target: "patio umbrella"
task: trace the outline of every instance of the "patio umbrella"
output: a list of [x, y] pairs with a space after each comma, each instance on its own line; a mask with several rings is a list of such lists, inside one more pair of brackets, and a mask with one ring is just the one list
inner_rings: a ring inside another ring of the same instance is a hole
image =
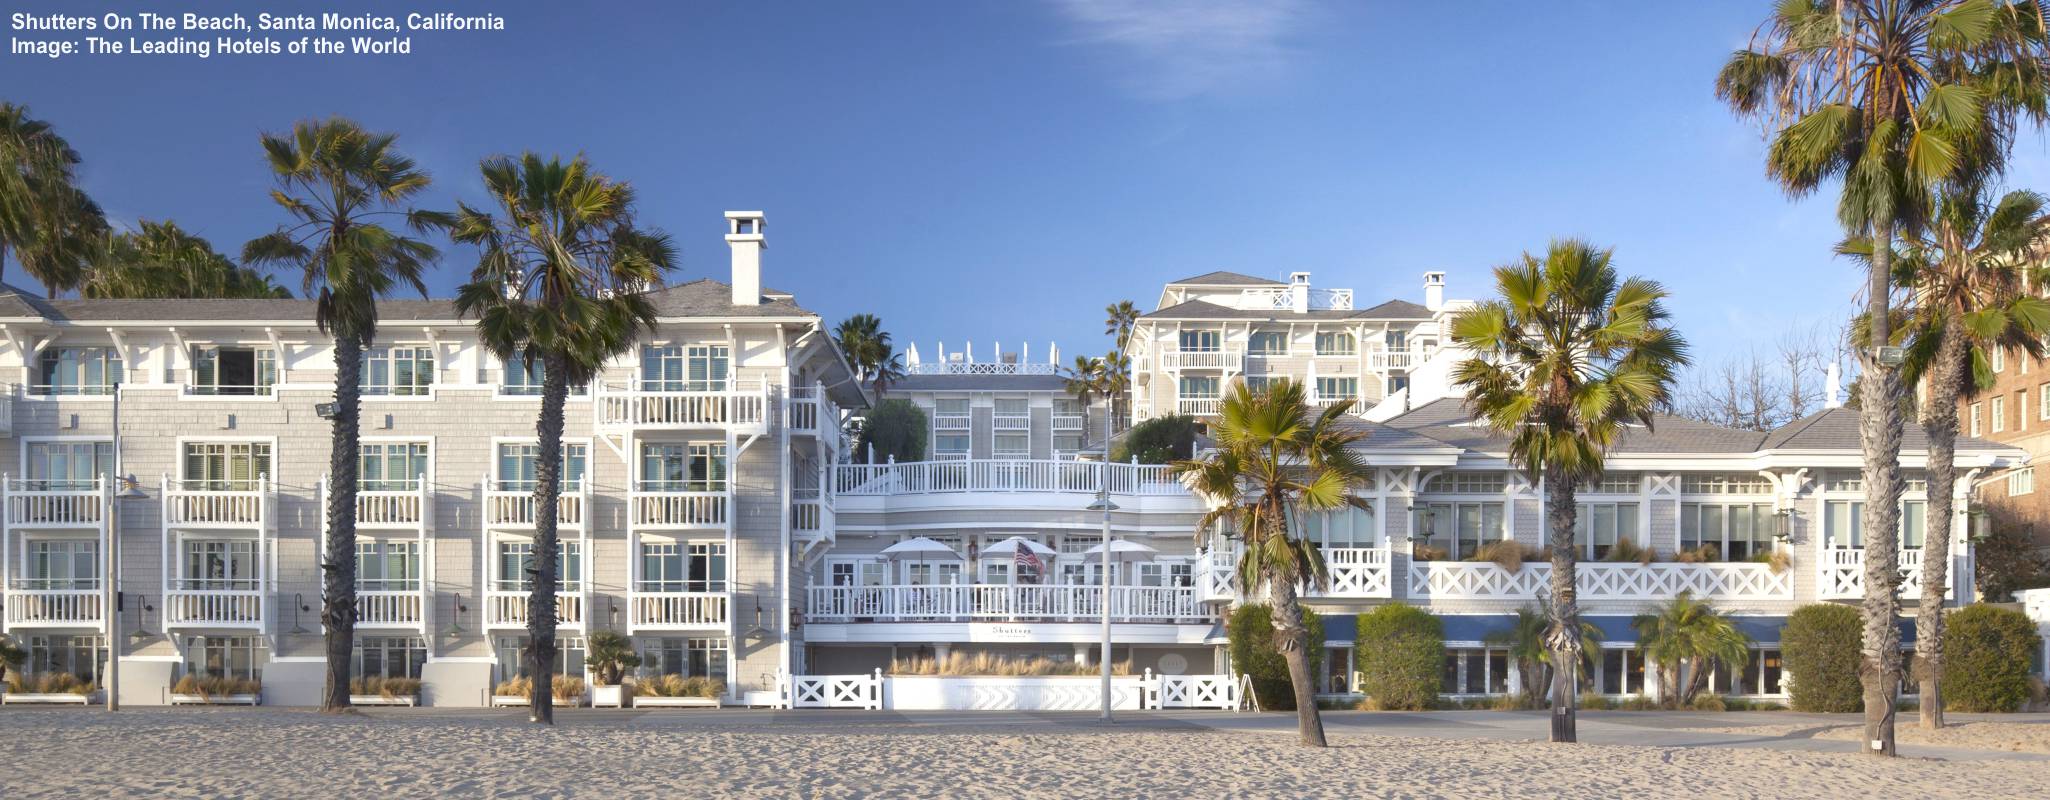
[[1054, 549], [1039, 542], [1022, 537], [1014, 536], [990, 545], [982, 551], [986, 555], [1015, 555], [1021, 549], [1027, 550], [1038, 556], [1050, 556], [1056, 553]]
[[[1129, 561], [1144, 560], [1158, 553], [1156, 549], [1146, 545], [1124, 539], [1114, 539], [1109, 543], [1110, 555], [1115, 560]], [[1101, 559], [1105, 545], [1100, 544], [1085, 550], [1084, 555], [1090, 559]]]
[[920, 558], [935, 555], [957, 556], [954, 550], [944, 543], [925, 537], [915, 537], [898, 542], [883, 549], [880, 554], [893, 559], [899, 559], [915, 557]]

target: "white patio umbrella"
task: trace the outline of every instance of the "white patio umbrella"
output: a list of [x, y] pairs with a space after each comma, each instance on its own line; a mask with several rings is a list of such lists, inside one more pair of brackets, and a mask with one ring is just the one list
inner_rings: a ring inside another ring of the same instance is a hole
[[915, 558], [922, 564], [928, 557], [941, 556], [958, 559], [959, 555], [949, 546], [941, 542], [922, 536], [904, 540], [883, 549], [880, 554], [892, 560], [903, 560]]
[[[1157, 549], [1130, 540], [1116, 539], [1109, 543], [1110, 554], [1113, 559], [1128, 561], [1145, 560], [1158, 553]], [[1100, 544], [1087, 549], [1084, 554], [1087, 558], [1100, 558], [1104, 553], [1105, 545]]]
[[1054, 549], [1039, 542], [1022, 537], [1014, 536], [997, 542], [982, 550], [983, 555], [1015, 555], [1019, 550], [1024, 549], [1041, 556], [1051, 556], [1057, 553]]

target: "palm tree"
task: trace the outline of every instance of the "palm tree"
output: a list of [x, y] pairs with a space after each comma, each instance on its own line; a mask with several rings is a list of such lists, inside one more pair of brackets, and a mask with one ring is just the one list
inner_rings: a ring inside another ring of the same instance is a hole
[[[1929, 439], [1927, 519], [1935, 522], [1923, 545], [1922, 590], [1917, 616], [1916, 654], [1921, 663], [1920, 718], [1923, 728], [1942, 728], [1943, 608], [1949, 583], [1950, 533], [1956, 478], [1955, 454], [1959, 400], [1993, 384], [1989, 354], [1997, 349], [2014, 349], [2040, 358], [2045, 335], [2050, 333], [2050, 302], [2030, 292], [2050, 279], [2050, 271], [2032, 257], [2050, 238], [2050, 220], [2043, 195], [2015, 190], [1994, 201], [1985, 193], [1951, 193], [1942, 197], [1925, 235], [1911, 242], [1896, 261], [1895, 279], [1910, 290], [1914, 303], [1907, 325], [1912, 343], [1903, 382], [1927, 381], [1928, 395], [1920, 421]], [[1871, 253], [1870, 241], [1847, 245], [1854, 252]]]
[[[1547, 638], [1551, 616], [1548, 603], [1541, 598], [1536, 605], [1519, 607], [1510, 628], [1488, 634], [1482, 638], [1486, 645], [1506, 649], [1508, 656], [1516, 665], [1520, 678], [1524, 704], [1532, 709], [1544, 706], [1547, 690], [1552, 684], [1552, 654]], [[1581, 622], [1582, 675], [1592, 675], [1596, 657], [1599, 652], [1600, 629], [1591, 623]]]
[[1275, 642], [1288, 664], [1296, 701], [1301, 745], [1324, 747], [1325, 738], [1315, 699], [1299, 593], [1304, 587], [1322, 588], [1328, 580], [1320, 549], [1304, 535], [1304, 516], [1349, 507], [1370, 508], [1371, 504], [1354, 493], [1368, 483], [1371, 471], [1350, 447], [1366, 438], [1365, 432], [1345, 421], [1353, 402], [1345, 400], [1320, 410], [1308, 405], [1305, 388], [1294, 380], [1277, 379], [1257, 393], [1236, 380], [1221, 404], [1219, 419], [1211, 431], [1216, 447], [1207, 459], [1175, 461], [1170, 469], [1213, 507], [1196, 526], [1199, 539], [1223, 523], [1243, 539], [1244, 549], [1235, 580], [1246, 597], [1264, 588], [1270, 602]]
[[289, 290], [272, 282], [270, 275], [236, 265], [204, 239], [186, 232], [173, 221], [155, 222], [142, 220], [138, 232], [126, 232], [107, 237], [102, 253], [87, 272], [78, 288], [81, 297], [98, 299], [291, 298]]
[[0, 278], [10, 252], [30, 275], [44, 285], [52, 294], [73, 288], [80, 282], [94, 247], [107, 228], [103, 213], [76, 184], [75, 168], [81, 160], [77, 152], [45, 122], [30, 117], [27, 107], [0, 101]]
[[[1618, 279], [1611, 253], [1577, 240], [1554, 241], [1542, 257], [1524, 254], [1520, 262], [1495, 268], [1499, 296], [1461, 313], [1452, 323], [1453, 339], [1476, 355], [1455, 366], [1455, 381], [1465, 387], [1469, 410], [1497, 434], [1508, 437], [1509, 458], [1543, 487], [1552, 563], [1550, 643], [1554, 664], [1575, 664], [1579, 658], [1574, 537], [1576, 486], [1602, 475], [1604, 452], [1629, 423], [1651, 427], [1654, 413], [1670, 405], [1676, 371], [1688, 362], [1685, 341], [1670, 327], [1660, 284], [1640, 278]], [[1574, 697], [1578, 682], [1568, 669], [1554, 674], [1552, 742], [1575, 742]]]
[[881, 396], [890, 385], [904, 378], [906, 374], [902, 356], [894, 351], [893, 347], [887, 342], [887, 334], [883, 334], [884, 341], [878, 346], [875, 360], [870, 369], [869, 382], [877, 396]]
[[305, 294], [314, 299], [317, 325], [333, 340], [336, 368], [335, 410], [332, 422], [326, 551], [323, 561], [323, 617], [328, 667], [322, 710], [347, 711], [355, 616], [356, 537], [355, 528], [359, 462], [359, 408], [363, 354], [376, 335], [378, 300], [405, 286], [426, 295], [422, 274], [439, 256], [437, 248], [387, 225], [395, 221], [417, 234], [447, 227], [448, 215], [411, 208], [407, 202], [429, 186], [430, 176], [397, 150], [395, 135], [369, 132], [350, 120], [297, 122], [289, 135], [263, 134], [260, 139], [275, 183], [270, 195], [292, 220], [244, 246], [244, 262], [295, 268], [302, 273]]
[[1668, 706], [1689, 706], [1706, 685], [1710, 669], [1718, 663], [1725, 669], [1741, 671], [1748, 661], [1750, 640], [1732, 621], [1707, 602], [1695, 599], [1690, 592], [1684, 591], [1673, 599], [1633, 618], [1632, 625], [1639, 635], [1639, 651], [1647, 661], [1659, 665], [1658, 676], [1660, 694]]
[[890, 335], [882, 329], [879, 317], [872, 314], [863, 313], [853, 315], [841, 321], [834, 329], [834, 339], [855, 370], [857, 380], [867, 380], [882, 357], [882, 351], [890, 346]]
[[451, 238], [480, 248], [480, 258], [471, 280], [459, 290], [455, 306], [466, 317], [476, 317], [481, 343], [505, 363], [539, 364], [541, 368], [541, 407], [536, 424], [538, 459], [535, 469], [535, 524], [525, 659], [531, 682], [530, 721], [552, 725], [553, 674], [556, 652], [559, 515], [565, 403], [572, 385], [591, 382], [612, 357], [632, 351], [643, 331], [652, 330], [657, 313], [646, 295], [677, 262], [676, 250], [666, 234], [637, 227], [633, 187], [594, 171], [581, 155], [569, 162], [528, 153], [517, 160], [497, 156], [481, 162], [483, 182], [501, 216], [465, 205], [459, 208]]
[[1114, 419], [1121, 421], [1124, 417], [1121, 408], [1128, 398], [1131, 376], [1130, 343], [1137, 321], [1141, 313], [1135, 304], [1128, 299], [1107, 305], [1105, 334], [1113, 337], [1113, 348], [1106, 357], [1107, 367], [1113, 377], [1109, 385], [1110, 413]]
[[1895, 755], [1893, 694], [1899, 680], [1897, 614], [1898, 454], [1903, 422], [1898, 403], [1870, 401], [1901, 396], [1901, 384], [1892, 354], [1891, 260], [1897, 235], [1918, 233], [1930, 213], [1929, 192], [1945, 182], [1970, 184], [2002, 172], [2018, 121], [2026, 117], [2040, 126], [2050, 102], [2050, 74], [2045, 71], [2044, 17], [2032, 5], [1984, 0], [1786, 0], [1778, 4], [1749, 47], [1735, 52], [1716, 77], [1716, 94], [1741, 116], [1758, 119], [1771, 134], [1766, 171], [1792, 196], [1804, 196], [1841, 179], [1838, 216], [1848, 234], [1877, 242], [1865, 281], [1867, 347], [1859, 348], [1863, 468], [1865, 561], [1864, 636], [1865, 741], [1879, 743], [1865, 752], [1886, 757]]
[[[1074, 395], [1086, 410], [1092, 398], [1110, 398], [1114, 381], [1103, 358], [1096, 358], [1078, 355], [1066, 370], [1068, 374], [1065, 381], [1066, 389]], [[1112, 421], [1113, 414], [1106, 409], [1103, 431], [1102, 456], [1105, 463], [1109, 461], [1110, 443], [1113, 436]]]

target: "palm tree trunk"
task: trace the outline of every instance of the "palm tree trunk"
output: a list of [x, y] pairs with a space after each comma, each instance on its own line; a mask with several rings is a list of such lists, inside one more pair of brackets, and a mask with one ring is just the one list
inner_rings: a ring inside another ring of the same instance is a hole
[[1547, 467], [1543, 475], [1552, 570], [1551, 583], [1550, 624], [1547, 636], [1553, 662], [1551, 742], [1577, 742], [1577, 704], [1578, 674], [1581, 662], [1581, 638], [1578, 619], [1574, 527], [1576, 515], [1574, 480], [1557, 467]]
[[1682, 705], [1690, 706], [1706, 686], [1709, 672], [1709, 666], [1706, 659], [1697, 659], [1692, 660], [1690, 668], [1691, 672], [1687, 688], [1681, 700]]
[[1922, 422], [1929, 441], [1927, 509], [1922, 571], [1922, 592], [1917, 615], [1915, 652], [1919, 660], [1920, 724], [1925, 730], [1944, 727], [1942, 688], [1944, 607], [1949, 580], [1949, 567], [1956, 471], [1954, 458], [1958, 426], [1957, 403], [1962, 384], [1967, 335], [1960, 317], [1953, 312], [1944, 324], [1943, 337], [1929, 373], [1929, 399]]
[[535, 500], [534, 574], [529, 597], [527, 667], [532, 680], [529, 702], [531, 723], [553, 724], [553, 673], [557, 647], [557, 577], [559, 573], [559, 502], [561, 490], [562, 436], [565, 425], [564, 410], [568, 390], [565, 359], [558, 353], [545, 354], [541, 411], [537, 423], [537, 450]]
[[1861, 354], [1863, 360], [1860, 391], [1860, 434], [1864, 464], [1865, 503], [1863, 508], [1864, 572], [1862, 667], [1865, 753], [1880, 757], [1895, 757], [1895, 699], [1899, 679], [1897, 570], [1900, 479], [1898, 459], [1903, 426], [1898, 371], [1878, 362], [1878, 349], [1891, 343], [1889, 315], [1892, 221], [1884, 220], [1875, 225], [1873, 257], [1869, 272], [1867, 316], [1871, 337]]
[[1301, 746], [1326, 747], [1327, 743], [1316, 701], [1308, 656], [1309, 643], [1295, 584], [1291, 581], [1270, 579], [1269, 584], [1273, 602], [1271, 612], [1275, 643], [1287, 663], [1296, 704]]
[[360, 384], [364, 339], [354, 333], [334, 336], [336, 359], [335, 410], [331, 428], [330, 484], [327, 510], [328, 535], [323, 562], [323, 592], [322, 621], [325, 627], [326, 675], [321, 711], [335, 713], [349, 711], [356, 609], [356, 513], [359, 473]]

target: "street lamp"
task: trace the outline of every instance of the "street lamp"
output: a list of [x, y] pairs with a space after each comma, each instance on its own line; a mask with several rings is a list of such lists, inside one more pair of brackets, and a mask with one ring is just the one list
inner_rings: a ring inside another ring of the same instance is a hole
[[1102, 573], [1101, 578], [1102, 596], [1100, 600], [1101, 622], [1101, 697], [1102, 707], [1100, 720], [1105, 723], [1112, 723], [1112, 666], [1111, 662], [1112, 632], [1110, 603], [1112, 590], [1111, 573], [1112, 556], [1110, 514], [1119, 508], [1109, 497], [1107, 481], [1109, 462], [1105, 461], [1102, 472], [1105, 478], [1094, 501], [1085, 510], [1101, 512]]

